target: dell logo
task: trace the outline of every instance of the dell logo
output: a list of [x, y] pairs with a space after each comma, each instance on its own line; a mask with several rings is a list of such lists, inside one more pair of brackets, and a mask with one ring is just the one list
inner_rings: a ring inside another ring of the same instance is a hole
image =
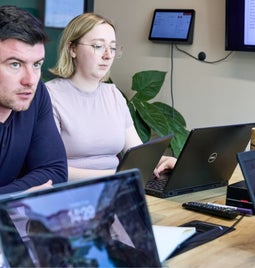
[[208, 159], [208, 163], [212, 163], [216, 160], [217, 156], [217, 153], [215, 152], [211, 154]]

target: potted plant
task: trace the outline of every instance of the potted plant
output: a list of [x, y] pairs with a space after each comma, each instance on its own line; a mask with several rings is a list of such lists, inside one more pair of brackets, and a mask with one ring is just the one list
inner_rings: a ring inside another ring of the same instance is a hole
[[165, 103], [159, 102], [153, 102], [152, 100], [159, 92], [165, 79], [166, 72], [153, 70], [146, 71], [142, 71], [134, 74], [132, 78], [132, 83], [131, 90], [136, 92], [130, 100], [124, 95], [131, 113], [137, 131], [142, 141], [145, 142], [149, 140], [154, 135], [163, 136], [173, 132], [174, 135], [169, 146], [173, 156], [178, 157], [186, 140], [189, 133], [187, 129], [185, 120], [181, 114], [175, 109]]

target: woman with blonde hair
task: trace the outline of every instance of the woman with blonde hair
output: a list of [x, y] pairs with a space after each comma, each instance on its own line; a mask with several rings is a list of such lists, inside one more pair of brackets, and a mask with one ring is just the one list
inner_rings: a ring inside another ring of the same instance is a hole
[[[68, 167], [69, 179], [74, 179], [87, 178], [115, 173], [119, 160], [117, 156], [120, 152], [125, 152], [128, 148], [136, 146], [142, 143], [135, 128], [125, 99], [121, 93], [114, 84], [104, 82], [109, 76], [110, 69], [115, 58], [120, 57], [122, 52], [122, 46], [118, 45], [116, 38], [116, 32], [113, 23], [108, 19], [93, 13], [86, 13], [78, 16], [71, 20], [64, 30], [59, 45], [59, 57], [56, 66], [49, 70], [58, 77], [46, 83], [52, 102], [56, 123], [65, 145], [68, 159]], [[163, 156], [155, 170], [155, 175], [166, 168], [171, 168], [175, 165], [176, 158]]]

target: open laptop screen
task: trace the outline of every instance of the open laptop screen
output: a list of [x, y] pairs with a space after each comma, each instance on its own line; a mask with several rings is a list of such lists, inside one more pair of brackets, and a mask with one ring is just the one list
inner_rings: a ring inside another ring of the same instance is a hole
[[250, 199], [250, 200], [245, 200], [245, 204], [246, 202], [248, 206], [251, 200], [251, 205], [253, 210], [253, 213], [255, 213], [255, 150], [249, 150], [251, 151], [246, 151], [237, 153], [237, 159], [239, 163], [243, 176], [245, 184], [247, 188]]
[[48, 267], [135, 267], [143, 266], [150, 267], [160, 266], [159, 260], [150, 220], [144, 196], [139, 170], [130, 170], [110, 176], [74, 183], [65, 184], [49, 189], [24, 195], [17, 195], [12, 198], [0, 201], [0, 229], [2, 246], [6, 260], [11, 267], [21, 266]]

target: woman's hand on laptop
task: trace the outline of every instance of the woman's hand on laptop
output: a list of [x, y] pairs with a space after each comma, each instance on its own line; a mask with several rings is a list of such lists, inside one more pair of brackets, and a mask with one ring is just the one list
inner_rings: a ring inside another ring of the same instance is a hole
[[154, 175], [158, 178], [160, 178], [160, 173], [165, 170], [168, 169], [173, 169], [177, 160], [175, 157], [167, 156], [162, 156], [157, 166], [154, 170]]

